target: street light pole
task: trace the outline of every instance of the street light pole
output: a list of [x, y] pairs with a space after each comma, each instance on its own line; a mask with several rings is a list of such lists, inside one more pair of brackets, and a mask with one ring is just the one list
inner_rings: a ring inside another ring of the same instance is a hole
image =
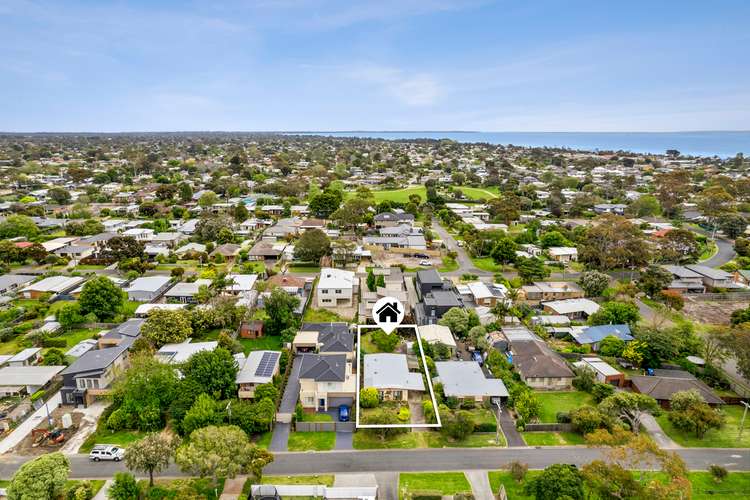
[[738, 436], [738, 440], [741, 438], [748, 409], [749, 407], [750, 409], [750, 404], [744, 401], [740, 401], [740, 403], [744, 405], [745, 409], [744, 407], [743, 415], [741, 420], [739, 432]]

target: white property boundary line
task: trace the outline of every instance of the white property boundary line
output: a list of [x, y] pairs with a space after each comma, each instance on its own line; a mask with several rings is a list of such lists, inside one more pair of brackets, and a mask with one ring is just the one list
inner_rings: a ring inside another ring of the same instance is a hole
[[416, 324], [408, 324], [406, 325], [399, 325], [398, 328], [414, 328], [420, 352], [422, 362], [422, 366], [425, 373], [433, 407], [437, 423], [433, 424], [385, 424], [381, 425], [369, 424], [360, 424], [360, 379], [364, 363], [360, 366], [361, 354], [361, 329], [379, 329], [378, 325], [357, 325], [357, 365], [358, 363], [356, 386], [356, 417], [355, 428], [439, 428], [442, 426], [437, 403], [428, 367], [427, 366], [420, 335]]

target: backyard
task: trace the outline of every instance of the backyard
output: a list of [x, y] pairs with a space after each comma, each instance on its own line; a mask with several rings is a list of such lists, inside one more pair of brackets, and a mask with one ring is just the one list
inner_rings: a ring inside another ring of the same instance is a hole
[[246, 354], [252, 351], [263, 350], [282, 350], [282, 343], [281, 336], [266, 335], [255, 339], [249, 339], [239, 338], [239, 342], [243, 347], [244, 353]]

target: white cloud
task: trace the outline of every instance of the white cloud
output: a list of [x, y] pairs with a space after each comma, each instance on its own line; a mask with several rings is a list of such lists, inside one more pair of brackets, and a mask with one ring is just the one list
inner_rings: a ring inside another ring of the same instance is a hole
[[426, 73], [411, 73], [395, 68], [371, 65], [356, 68], [348, 73], [349, 78], [379, 87], [386, 94], [409, 106], [426, 106], [435, 104], [443, 93], [442, 86], [433, 75]]

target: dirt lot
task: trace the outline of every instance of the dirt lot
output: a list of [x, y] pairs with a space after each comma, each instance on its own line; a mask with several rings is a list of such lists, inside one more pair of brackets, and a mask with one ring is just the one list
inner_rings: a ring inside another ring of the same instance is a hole
[[[65, 439], [62, 443], [56, 444], [50, 444], [45, 441], [42, 445], [33, 446], [35, 439], [31, 433], [25, 437], [23, 441], [13, 450], [13, 453], [21, 455], [39, 455], [60, 450], [68, 439], [76, 433], [83, 417], [83, 413], [73, 411], [69, 407], [65, 408], [56, 408], [52, 413], [55, 428], [60, 428], [62, 415], [66, 413], [70, 413], [74, 424], [71, 428], [64, 430]], [[37, 428], [42, 429], [47, 429], [47, 419], [45, 418]]]
[[730, 300], [714, 301], [708, 301], [698, 300], [686, 296], [684, 308], [682, 312], [691, 319], [698, 322], [713, 324], [729, 324], [731, 313], [735, 310], [746, 308], [748, 303], [747, 300], [739, 301]]

